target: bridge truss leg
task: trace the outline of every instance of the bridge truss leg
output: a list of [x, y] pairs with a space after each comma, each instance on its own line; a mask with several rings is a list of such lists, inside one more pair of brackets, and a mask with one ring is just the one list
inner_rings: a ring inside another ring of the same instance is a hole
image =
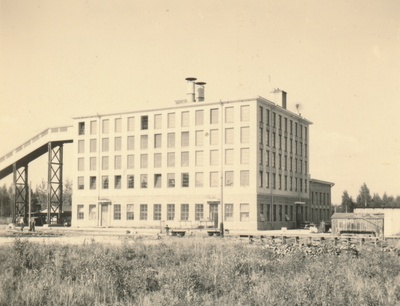
[[61, 223], [62, 212], [63, 194], [63, 144], [48, 143], [48, 203], [47, 216], [48, 224], [51, 224], [51, 216], [57, 215], [57, 224]]
[[13, 165], [13, 174], [14, 196], [14, 208], [12, 211], [13, 222], [15, 224], [17, 216], [22, 216], [26, 222], [28, 215], [29, 195], [28, 172], [28, 165], [18, 168], [17, 167], [16, 162]]

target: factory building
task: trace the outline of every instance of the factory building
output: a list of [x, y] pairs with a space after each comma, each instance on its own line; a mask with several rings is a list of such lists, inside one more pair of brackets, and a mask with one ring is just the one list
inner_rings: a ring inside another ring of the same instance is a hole
[[196, 228], [200, 226], [218, 226], [222, 221], [226, 229], [264, 230], [296, 227], [303, 214], [310, 197], [309, 152], [309, 127], [311, 122], [301, 116], [288, 110], [286, 102], [286, 93], [282, 91], [280, 106], [262, 97], [232, 101], [206, 102], [204, 96], [204, 83], [196, 83], [194, 78], [188, 78], [188, 98], [165, 108], [158, 108], [122, 113], [89, 116], [74, 118], [74, 181], [72, 226], [112, 227], [175, 227]]

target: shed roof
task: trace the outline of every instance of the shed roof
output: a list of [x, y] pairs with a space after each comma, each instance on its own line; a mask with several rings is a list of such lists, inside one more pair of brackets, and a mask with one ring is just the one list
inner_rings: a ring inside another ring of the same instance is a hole
[[371, 213], [336, 213], [332, 215], [332, 219], [382, 219], [384, 218], [384, 214], [380, 213], [373, 214]]

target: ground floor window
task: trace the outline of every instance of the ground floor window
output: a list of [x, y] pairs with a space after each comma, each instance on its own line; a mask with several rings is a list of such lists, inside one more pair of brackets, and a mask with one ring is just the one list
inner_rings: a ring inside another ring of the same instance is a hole
[[77, 219], [79, 220], [83, 220], [84, 218], [84, 205], [77, 205]]
[[121, 220], [121, 205], [119, 204], [115, 204], [114, 207], [114, 220]]
[[156, 220], [161, 220], [161, 204], [154, 204], [153, 211], [153, 219]]
[[148, 212], [147, 204], [140, 204], [140, 220], [147, 220], [147, 216]]
[[134, 204], [127, 204], [126, 217], [127, 220], [134, 220]]
[[244, 222], [248, 222], [249, 220], [249, 204], [247, 203], [241, 203], [240, 206], [240, 221]]
[[225, 221], [234, 221], [233, 216], [233, 204], [227, 204], [229, 203], [225, 204]]
[[167, 220], [171, 221], [175, 219], [175, 204], [167, 204]]
[[188, 221], [189, 219], [189, 204], [181, 204], [181, 221]]
[[198, 221], [204, 218], [204, 205], [202, 204], [195, 204], [195, 220]]
[[94, 204], [90, 204], [89, 207], [89, 220], [96, 220], [97, 216], [96, 205]]

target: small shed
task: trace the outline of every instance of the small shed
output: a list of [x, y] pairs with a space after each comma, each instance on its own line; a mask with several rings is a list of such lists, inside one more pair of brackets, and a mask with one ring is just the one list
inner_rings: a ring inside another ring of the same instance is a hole
[[384, 215], [380, 213], [375, 214], [369, 213], [336, 213], [331, 217], [332, 223], [332, 234], [335, 235], [349, 234], [362, 235], [366, 235], [383, 238], [384, 232]]

